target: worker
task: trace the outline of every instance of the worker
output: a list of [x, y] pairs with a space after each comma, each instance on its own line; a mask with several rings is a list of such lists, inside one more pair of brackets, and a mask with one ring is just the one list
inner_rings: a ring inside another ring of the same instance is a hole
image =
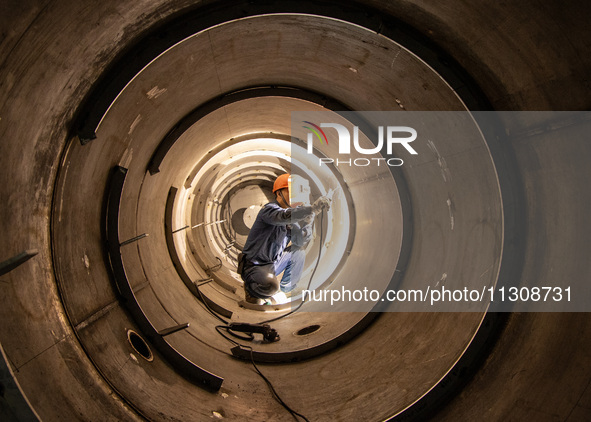
[[[276, 200], [265, 205], [259, 212], [251, 229], [239, 260], [238, 271], [244, 282], [244, 286], [246, 301], [252, 303], [263, 304], [280, 290], [287, 293], [294, 289], [302, 273], [305, 260], [305, 254], [303, 247], [310, 241], [312, 234], [312, 225], [315, 215], [324, 209], [329, 210], [331, 201], [325, 197], [321, 197], [310, 206], [296, 205], [292, 207], [290, 193], [291, 174], [282, 174], [274, 181], [273, 190]], [[283, 272], [280, 283], [276, 277]]]

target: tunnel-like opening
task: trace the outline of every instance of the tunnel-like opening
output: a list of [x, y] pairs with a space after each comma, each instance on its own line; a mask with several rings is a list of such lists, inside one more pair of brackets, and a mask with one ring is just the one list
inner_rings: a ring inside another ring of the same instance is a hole
[[316, 324], [299, 329], [295, 334], [299, 336], [303, 336], [312, 334], [318, 331], [321, 327], [320, 325]]
[[148, 361], [153, 361], [153, 356], [151, 350], [149, 346], [142, 337], [132, 330], [127, 330], [127, 336], [128, 340], [134, 350], [143, 358]]
[[[293, 146], [306, 143], [289, 115], [293, 112], [328, 113], [392, 110], [409, 115], [418, 110], [469, 112], [488, 105], [478, 88], [446, 53], [411, 29], [372, 8], [348, 1], [346, 9], [323, 2], [304, 2], [273, 5], [248, 2], [240, 12], [200, 5], [138, 35], [104, 73], [104, 80], [82, 106], [72, 131], [81, 137], [57, 143], [61, 160], [52, 195], [51, 225], [46, 232], [52, 247], [49, 269], [56, 277], [63, 319], [79, 341], [93, 372], [138, 414], [153, 419], [172, 396], [193, 395], [227, 417], [240, 414], [249, 406], [226, 399], [234, 395], [249, 403], [255, 395], [250, 358], [260, 365], [296, 405], [321, 419], [334, 412], [337, 419], [408, 417], [428, 407], [429, 398], [467, 373], [494, 339], [499, 316], [479, 312], [459, 314], [341, 312], [320, 312], [308, 302], [296, 313], [282, 303], [254, 308], [243, 306], [242, 280], [235, 274], [236, 260], [259, 206], [270, 199], [270, 185], [277, 174], [305, 168], [294, 159]], [[527, 202], [543, 198], [533, 176], [546, 151], [541, 147], [531, 154], [515, 142], [523, 132], [492, 133], [476, 121], [482, 135], [455, 139], [453, 145], [430, 139], [417, 147], [419, 157], [398, 168], [371, 173], [335, 166], [328, 171], [342, 193], [310, 245], [306, 271], [311, 274], [320, 250], [323, 258], [312, 284], [316, 292], [331, 287], [361, 287], [365, 277], [383, 281], [386, 286], [407, 286], [413, 281], [449, 286], [456, 280], [479, 278], [488, 286], [520, 274], [524, 231], [527, 211], [515, 176], [513, 150], [518, 151], [529, 184]], [[215, 331], [223, 318], [224, 323], [269, 323], [282, 336], [279, 342], [247, 341], [229, 342]], [[128, 360], [129, 348], [121, 334], [131, 326], [153, 351], [153, 362]], [[324, 402], [317, 386], [300, 392], [306, 378], [336, 385], [333, 393], [351, 405], [339, 409]], [[172, 410], [170, 418], [211, 414], [197, 404], [185, 403]], [[367, 401], [343, 381], [349, 378], [372, 380]], [[312, 197], [331, 191], [335, 186], [321, 177], [311, 183]], [[248, 416], [263, 420], [276, 404], [270, 399]], [[155, 401], [144, 400], [169, 385], [175, 386]], [[135, 392], [131, 384], [150, 386]], [[317, 156], [329, 153], [320, 145]]]
[[[235, 272], [237, 265], [237, 255], [241, 252], [250, 228], [259, 210], [267, 203], [273, 201], [272, 183], [282, 172], [305, 173], [313, 178], [307, 182], [307, 187], [315, 197], [328, 192], [328, 185], [338, 186], [342, 189], [336, 176], [330, 171], [322, 172], [327, 176], [322, 179], [308, 171], [308, 164], [293, 160], [291, 151], [294, 147], [287, 135], [273, 138], [262, 138], [247, 134], [246, 139], [234, 139], [223, 144], [229, 145], [213, 156], [205, 163], [200, 163], [192, 170], [193, 178], [185, 182], [185, 189], [181, 189], [176, 205], [188, 209], [175, 212], [176, 218], [170, 225], [192, 229], [183, 237], [177, 236], [175, 246], [179, 255], [186, 257], [187, 261], [184, 265], [198, 267], [211, 273], [211, 280], [227, 291], [234, 292], [241, 287], [242, 282]], [[324, 271], [328, 274], [317, 277], [314, 289], [330, 281], [342, 264], [345, 249], [353, 243], [350, 217], [353, 207], [348, 201], [352, 196], [348, 193], [343, 195], [342, 201], [337, 201], [327, 217], [328, 221], [338, 220], [342, 229], [335, 234], [331, 224], [324, 227], [322, 237], [325, 243], [332, 243], [338, 247], [324, 248], [323, 254], [325, 261], [335, 263]], [[309, 253], [303, 272], [306, 277], [312, 270], [315, 253]], [[304, 250], [320, 249], [313, 240]], [[218, 266], [209, 266], [218, 261]]]
[[[266, 342], [257, 334], [237, 347], [214, 331], [222, 320], [236, 324], [265, 321], [289, 310], [240, 308], [240, 280], [232, 277], [232, 257], [242, 244], [229, 244], [248, 228], [250, 204], [241, 217], [233, 207], [250, 194], [262, 198], [274, 172], [234, 184], [232, 179], [207, 226], [183, 228], [205, 222], [193, 217], [205, 192], [196, 193], [191, 185], [200, 164], [246, 135], [275, 138], [294, 134], [283, 113], [295, 111], [325, 111], [396, 110], [403, 116], [418, 110], [588, 110], [589, 57], [585, 54], [589, 6], [584, 2], [527, 1], [502, 5], [493, 2], [323, 1], [165, 1], [84, 3], [34, 0], [19, 4], [6, 3], [2, 14], [0, 108], [2, 194], [1, 338], [0, 420], [18, 413], [13, 400], [21, 391], [24, 420], [124, 420], [289, 419], [247, 362], [252, 358], [288, 404], [313, 420], [423, 420], [438, 408], [437, 420], [559, 419], [569, 421], [589, 419], [588, 324], [586, 314], [515, 313], [507, 317], [507, 326], [489, 357], [487, 353], [506, 317], [496, 314], [383, 313], [370, 324], [371, 314], [313, 314], [306, 307], [269, 325], [282, 336], [279, 342]], [[392, 231], [373, 232], [367, 228], [392, 219], [393, 211], [376, 215], [370, 210], [382, 186], [400, 197], [400, 253], [381, 247], [371, 259], [396, 265], [391, 283], [400, 286], [418, 278], [431, 286], [482, 276], [485, 283], [534, 282], [550, 287], [559, 281], [584, 280], [587, 273], [589, 147], [574, 129], [588, 126], [589, 119], [557, 119], [542, 128], [537, 115], [504, 116], [500, 133], [491, 133], [479, 122], [485, 140], [423, 143], [418, 162], [405, 158], [405, 166], [381, 179], [359, 178], [347, 184], [353, 206], [353, 246], [375, 246], [371, 239], [396, 238]], [[337, 271], [334, 283], [371, 276], [357, 248]], [[131, 328], [141, 335], [154, 354], [152, 362], [137, 358], [124, 334]], [[298, 330], [318, 324], [322, 329], [299, 337]]]
[[[335, 376], [355, 360], [355, 347], [379, 344], [379, 350], [397, 349], [398, 363], [375, 355], [376, 364], [370, 371], [376, 389], [395, 378], [406, 384], [403, 394], [386, 405], [367, 402], [362, 410], [386, 419], [406, 409], [435, 386], [463, 356], [482, 323], [483, 313], [423, 314], [385, 313], [373, 324], [376, 314], [369, 312], [312, 312], [307, 303], [293, 315], [289, 304], [257, 307], [243, 306], [241, 280], [235, 273], [236, 260], [257, 207], [269, 200], [269, 187], [276, 176], [286, 172], [310, 174], [308, 164], [295, 159], [294, 148], [303, 148], [303, 141], [294, 142], [292, 112], [330, 113], [347, 123], [335, 110], [388, 110], [406, 90], [405, 108], [411, 110], [465, 110], [465, 103], [441, 76], [396, 41], [345, 21], [305, 14], [279, 14], [233, 20], [191, 35], [160, 54], [130, 80], [106, 111], [95, 130], [97, 139], [84, 145], [71, 143], [64, 157], [58, 188], [74, 209], [81, 206], [98, 217], [101, 208], [79, 192], [72, 174], [85, 178], [93, 174], [94, 192], [107, 184], [97, 174], [108, 175], [115, 164], [120, 170], [119, 182], [110, 185], [107, 238], [110, 265], [116, 269], [117, 288], [125, 293], [127, 309], [158, 353], [145, 375], [158, 377], [160, 358], [187, 378], [180, 391], [191, 392], [194, 384], [252, 393], [237, 386], [250, 378], [248, 363], [228, 359], [228, 355], [261, 363], [284, 363], [281, 370], [291, 382], [327, 370]], [[311, 281], [313, 289], [362, 286], [369, 274], [386, 285], [416, 278], [439, 280], [448, 265], [460, 272], [498, 268], [500, 258], [501, 204], [494, 165], [484, 138], [467, 138], [465, 145], [445, 146], [424, 145], [423, 160], [403, 169], [323, 166], [323, 174], [309, 177], [312, 195], [321, 195], [338, 188], [340, 192], [309, 255], [304, 273], [312, 274], [320, 248], [324, 263]], [[222, 319], [223, 324], [272, 322], [272, 328], [282, 335], [279, 342], [254, 342], [238, 339], [233, 347], [215, 329]], [[494, 230], [467, 239], [460, 233], [471, 228], [459, 222], [434, 238], [431, 226], [449, 225], [449, 198], [468, 221], [487, 218]], [[67, 307], [73, 316], [96, 306], [77, 286], [62, 284]], [[457, 157], [447, 163], [452, 172], [470, 157], [474, 167], [452, 187], [440, 174], [438, 154]], [[103, 352], [95, 349], [93, 335], [87, 332], [80, 337], [101, 373], [111, 373]], [[274, 57], [251, 74], [258, 78], [245, 80], [233, 70], [252, 65], [250, 53], [256, 45], [257, 56]], [[157, 404], [140, 403], [128, 395], [129, 381], [114, 374], [107, 379], [144, 414]], [[62, 266], [59, 239], [75, 228], [73, 219], [54, 220], [58, 266]], [[469, 269], [461, 263], [471, 261], [465, 242], [476, 244], [492, 258]], [[297, 64], [314, 41], [322, 53], [323, 63]], [[425, 358], [434, 366], [418, 375], [411, 368]], [[337, 45], [347, 39], [352, 57], [339, 56]], [[159, 334], [187, 321], [196, 323], [166, 336]], [[271, 80], [282, 87], [249, 88]], [[207, 67], [215, 68], [218, 83], [208, 79]], [[104, 291], [106, 280], [95, 279], [97, 291]], [[452, 342], [443, 327], [457, 328]], [[398, 64], [395, 72], [383, 65], [394, 59]], [[343, 396], [350, 394], [350, 386], [338, 385]], [[372, 75], [372, 79], [356, 79], [357, 86], [349, 82], [360, 75]], [[124, 239], [138, 239], [122, 248], [118, 244]], [[200, 56], [199, 65], [177, 66], [179, 62], [193, 63]], [[419, 263], [427, 259], [435, 264], [426, 268]], [[328, 86], [325, 77], [329, 72], [335, 80]], [[309, 395], [301, 399], [308, 403], [318, 400]], [[478, 196], [483, 207], [471, 205]], [[388, 221], [387, 225], [369, 224], [373, 221]], [[117, 322], [106, 317], [106, 327]], [[224, 62], [229, 50], [233, 62]], [[492, 280], [498, 271], [487, 271]], [[176, 78], [168, 78], [173, 66]], [[404, 327], [392, 332], [391, 325]], [[433, 88], [425, 93], [425, 83]]]

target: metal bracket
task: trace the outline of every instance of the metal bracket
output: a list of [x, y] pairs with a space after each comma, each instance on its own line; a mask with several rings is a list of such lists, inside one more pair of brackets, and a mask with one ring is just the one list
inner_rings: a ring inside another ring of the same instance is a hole
[[38, 249], [30, 249], [24, 251], [19, 254], [0, 263], [0, 276], [1, 276], [11, 271], [22, 264], [27, 261], [31, 258], [38, 254]]
[[123, 188], [127, 173], [127, 169], [116, 165], [107, 188], [106, 223], [105, 231], [107, 252], [113, 277], [125, 305], [142, 332], [150, 342], [170, 364], [176, 371], [190, 381], [211, 391], [218, 391], [224, 379], [207, 371], [189, 360], [168, 343], [164, 338], [161, 332], [157, 331], [142, 309], [135, 296], [126, 274], [121, 254], [121, 244], [119, 240], [119, 211]]

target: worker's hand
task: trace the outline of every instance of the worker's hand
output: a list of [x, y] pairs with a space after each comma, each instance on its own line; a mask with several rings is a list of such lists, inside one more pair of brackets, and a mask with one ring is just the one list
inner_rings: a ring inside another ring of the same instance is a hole
[[300, 224], [302, 228], [303, 227], [307, 226], [313, 223], [315, 217], [315, 213], [311, 213], [302, 219]]
[[312, 210], [316, 213], [318, 213], [324, 209], [328, 211], [330, 208], [330, 202], [332, 202], [328, 198], [323, 196], [317, 199], [312, 206]]

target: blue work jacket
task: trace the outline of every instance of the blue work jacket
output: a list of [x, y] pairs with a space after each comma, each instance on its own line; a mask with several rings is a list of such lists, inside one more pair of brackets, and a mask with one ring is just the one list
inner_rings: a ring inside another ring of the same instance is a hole
[[263, 265], [275, 262], [281, 255], [291, 240], [294, 247], [302, 247], [309, 241], [312, 235], [312, 218], [308, 218], [309, 223], [305, 224], [302, 220], [313, 215], [312, 206], [299, 206], [295, 208], [282, 208], [276, 201], [267, 204], [260, 210], [247, 238], [243, 251], [247, 260], [256, 265]]

